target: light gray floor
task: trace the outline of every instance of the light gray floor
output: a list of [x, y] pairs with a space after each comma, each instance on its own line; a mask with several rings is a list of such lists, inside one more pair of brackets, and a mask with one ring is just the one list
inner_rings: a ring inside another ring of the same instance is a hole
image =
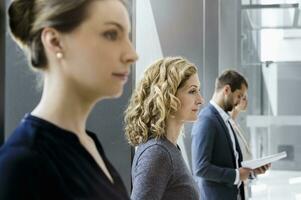
[[258, 176], [258, 180], [253, 183], [251, 187], [252, 193], [252, 198], [249, 200], [301, 200], [301, 171], [286, 171], [270, 170], [266, 174]]

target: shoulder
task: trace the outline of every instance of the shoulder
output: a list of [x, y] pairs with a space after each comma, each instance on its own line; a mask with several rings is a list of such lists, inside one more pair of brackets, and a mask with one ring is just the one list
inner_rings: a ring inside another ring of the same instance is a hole
[[132, 176], [137, 178], [137, 176], [141, 178], [140, 174], [144, 177], [157, 177], [159, 174], [161, 177], [161, 179], [168, 180], [170, 176], [174, 173], [174, 164], [171, 153], [170, 152], [167, 147], [162, 144], [159, 142], [151, 140], [149, 140], [149, 141], [139, 146], [135, 154], [132, 167]]
[[214, 107], [214, 106], [209, 103], [209, 104], [202, 109], [201, 110], [199, 114], [200, 119], [205, 118], [203, 117], [210, 118], [217, 118], [215, 117], [218, 112]]
[[7, 172], [15, 171], [15, 169], [17, 174], [17, 170], [24, 171], [33, 167], [37, 161], [39, 157], [37, 153], [33, 151], [28, 148], [21, 146], [4, 146], [0, 151], [0, 174], [4, 174]]
[[200, 115], [199, 116], [197, 121], [193, 124], [192, 133], [192, 134], [196, 134], [197, 133], [201, 130], [207, 131], [211, 130], [210, 131], [216, 130], [215, 129], [218, 123], [219, 124], [217, 117], [214, 113], [210, 111], [210, 113], [205, 110], [206, 111], [201, 111]]
[[139, 146], [136, 153], [139, 155], [149, 156], [158, 157], [163, 157], [170, 158], [171, 156], [170, 150], [168, 146], [164, 144], [161, 140], [152, 139]]
[[37, 170], [39, 161], [41, 161], [40, 156], [37, 150], [36, 145], [37, 136], [36, 135], [37, 129], [22, 120], [18, 127], [14, 130], [8, 139], [5, 143], [0, 149], [0, 177], [9, 176], [14, 177], [23, 176], [31, 171]]
[[0, 189], [6, 188], [5, 190], [13, 187], [17, 188], [22, 187], [26, 188], [27, 186], [30, 187], [29, 183], [31, 183], [38, 178], [39, 172], [42, 168], [39, 163], [39, 159], [37, 153], [25, 148], [21, 147], [12, 147], [8, 146], [0, 150]]
[[40, 127], [37, 126], [33, 123], [25, 118], [24, 118], [10, 135], [7, 140], [3, 146], [0, 150], [5, 148], [8, 149], [16, 149], [14, 150], [28, 149], [32, 148], [35, 144], [35, 142], [37, 139], [38, 132], [43, 131]]
[[169, 163], [171, 166], [172, 164], [172, 156], [169, 147], [162, 142], [162, 141], [154, 139], [152, 139], [147, 142], [139, 146], [135, 154], [135, 156], [138, 163], [140, 160], [144, 160], [144, 162], [157, 163], [159, 163], [163, 161]]

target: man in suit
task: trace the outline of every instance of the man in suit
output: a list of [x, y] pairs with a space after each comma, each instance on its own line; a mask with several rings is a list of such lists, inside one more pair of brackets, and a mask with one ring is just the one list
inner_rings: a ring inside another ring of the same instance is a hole
[[[248, 178], [252, 171], [251, 169], [241, 167], [242, 155], [236, 136], [235, 136], [233, 128], [229, 122], [230, 117], [227, 111], [230, 111], [239, 103], [241, 98], [246, 94], [248, 88], [248, 84], [245, 78], [239, 73], [233, 70], [227, 70], [220, 75], [216, 80], [215, 87], [215, 91], [209, 104], [200, 112], [198, 120], [194, 125], [192, 131], [192, 162], [193, 172], [196, 177], [197, 184], [200, 190], [201, 200], [245, 200], [244, 193], [243, 181]], [[254, 171], [258, 173], [263, 173], [268, 169], [268, 165]]]

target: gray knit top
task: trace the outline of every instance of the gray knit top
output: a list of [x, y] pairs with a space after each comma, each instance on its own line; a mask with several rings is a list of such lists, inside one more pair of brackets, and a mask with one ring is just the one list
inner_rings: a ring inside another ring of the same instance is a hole
[[132, 167], [132, 176], [133, 188], [131, 196], [132, 200], [199, 200], [198, 188], [182, 157], [180, 149], [169, 141], [168, 139], [163, 138], [161, 139], [151, 139], [145, 143], [139, 146], [135, 154]]

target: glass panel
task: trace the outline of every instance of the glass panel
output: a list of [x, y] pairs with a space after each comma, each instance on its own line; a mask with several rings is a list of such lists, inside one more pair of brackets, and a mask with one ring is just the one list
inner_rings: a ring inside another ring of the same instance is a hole
[[300, 1], [298, 0], [259, 0], [255, 1], [253, 0], [253, 3], [265, 5], [270, 4], [286, 4], [284, 3], [289, 4], [296, 3], [300, 3]]
[[[250, 183], [251, 187], [249, 199], [264, 200], [294, 200], [301, 199], [301, 157], [299, 156], [301, 152], [301, 145], [297, 142], [301, 140], [301, 110], [299, 103], [301, 96], [299, 89], [301, 82], [301, 30], [297, 29], [300, 24], [296, 19], [301, 20], [297, 9], [293, 8], [272, 8], [244, 9], [247, 7], [242, 7], [241, 14], [241, 66], [239, 70], [243, 72], [247, 77], [250, 85], [248, 93], [250, 102], [248, 111], [246, 115], [241, 117], [241, 121], [244, 127], [247, 131], [247, 137], [252, 149], [253, 156], [256, 158], [284, 151], [287, 151], [287, 157], [272, 164], [272, 168], [266, 174], [257, 176], [259, 177]], [[265, 5], [270, 4], [301, 3], [298, 1], [252, 1], [255, 3]], [[241, 5], [246, 5], [244, 0]], [[295, 21], [299, 23], [294, 25]]]
[[[293, 22], [295, 10], [294, 8], [281, 9], [279, 8], [271, 8], [265, 9], [259, 8], [257, 9], [249, 9], [244, 12], [248, 12], [247, 13], [254, 28], [261, 28], [282, 27], [288, 27], [293, 26]], [[259, 16], [261, 20], [257, 20], [258, 15]], [[256, 18], [253, 18], [253, 16], [256, 17]]]

